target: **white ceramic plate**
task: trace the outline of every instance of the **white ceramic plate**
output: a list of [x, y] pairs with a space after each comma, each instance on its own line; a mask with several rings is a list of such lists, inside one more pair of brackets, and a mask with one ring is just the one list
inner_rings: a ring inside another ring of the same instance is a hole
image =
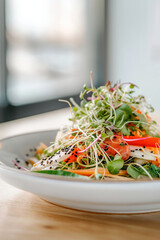
[[16, 158], [20, 159], [20, 165], [26, 167], [25, 161], [26, 159], [26, 154], [32, 155], [33, 151], [29, 150], [36, 147], [41, 142], [48, 144], [55, 139], [56, 131], [45, 131], [41, 132], [31, 133], [12, 137], [0, 141], [2, 148], [0, 151], [0, 177], [8, 183], [16, 187], [35, 194], [46, 200], [56, 204], [75, 209], [97, 212], [114, 213], [136, 213], [160, 211], [160, 181], [122, 182], [106, 182], [90, 180], [85, 180], [73, 179], [69, 177], [57, 176], [27, 172], [16, 169], [12, 161]]

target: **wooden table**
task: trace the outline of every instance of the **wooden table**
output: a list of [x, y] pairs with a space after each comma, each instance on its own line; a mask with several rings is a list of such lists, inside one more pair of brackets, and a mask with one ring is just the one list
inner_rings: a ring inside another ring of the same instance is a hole
[[[112, 240], [134, 240], [142, 239], [140, 240], [160, 239], [160, 213], [133, 215], [119, 215], [99, 214], [83, 212], [68, 209], [51, 204], [34, 195], [15, 188], [7, 184], [0, 180], [0, 240], [38, 240], [42, 239], [47, 240], [51, 239], [60, 240], [80, 240], [84, 239], [91, 240], [103, 239]], [[68, 109], [55, 112], [27, 118], [6, 123], [0, 125], [0, 130], [1, 138], [6, 136], [13, 135], [17, 133], [28, 132], [33, 130], [55, 128], [59, 125], [65, 123], [69, 113]]]

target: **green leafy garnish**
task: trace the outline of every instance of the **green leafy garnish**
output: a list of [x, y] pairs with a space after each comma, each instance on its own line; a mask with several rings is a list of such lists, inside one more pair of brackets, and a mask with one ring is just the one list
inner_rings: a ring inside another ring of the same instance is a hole
[[123, 105], [119, 107], [116, 111], [116, 117], [115, 126], [116, 126], [122, 130], [120, 131], [124, 134], [122, 135], [130, 135], [130, 131], [129, 130], [126, 126], [125, 123], [129, 121], [131, 121], [132, 117], [131, 119], [132, 115], [132, 110], [128, 104], [123, 104]]
[[107, 163], [107, 167], [108, 171], [112, 174], [118, 174], [121, 168], [123, 167], [124, 163], [124, 162], [118, 154], [114, 157], [114, 160], [110, 161]]
[[76, 174], [68, 171], [58, 170], [41, 170], [37, 171], [34, 171], [32, 172], [41, 173], [55, 175], [63, 176], [72, 177], [84, 179], [90, 179], [88, 177]]
[[134, 165], [129, 165], [127, 168], [127, 172], [132, 178], [136, 179], [140, 176], [138, 175], [141, 175], [140, 169], [139, 171], [136, 167], [132, 166]]

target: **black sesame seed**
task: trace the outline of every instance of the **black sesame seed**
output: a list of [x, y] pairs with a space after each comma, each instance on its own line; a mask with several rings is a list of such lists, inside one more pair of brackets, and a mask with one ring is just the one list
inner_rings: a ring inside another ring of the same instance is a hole
[[144, 157], [144, 155], [141, 156]]
[[28, 153], [24, 154], [27, 156], [25, 157], [29, 157], [29, 154]]
[[127, 145], [127, 143], [124, 144]]
[[151, 153], [154, 153], [152, 150]]
[[145, 146], [142, 147], [145, 148]]
[[20, 163], [20, 160], [16, 159], [16, 162], [19, 163]]
[[51, 165], [49, 169], [52, 169], [52, 167]]
[[75, 157], [77, 157], [77, 154], [75, 154]]

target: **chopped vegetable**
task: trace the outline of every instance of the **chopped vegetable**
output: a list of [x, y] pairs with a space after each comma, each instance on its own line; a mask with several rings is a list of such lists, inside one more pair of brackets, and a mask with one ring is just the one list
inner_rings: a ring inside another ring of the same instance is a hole
[[152, 137], [141, 137], [137, 138], [136, 136], [136, 138], [133, 136], [126, 136], [124, 137], [123, 135], [123, 139], [130, 145], [150, 147], [156, 147], [157, 143], [158, 144], [160, 145], [160, 138]]

